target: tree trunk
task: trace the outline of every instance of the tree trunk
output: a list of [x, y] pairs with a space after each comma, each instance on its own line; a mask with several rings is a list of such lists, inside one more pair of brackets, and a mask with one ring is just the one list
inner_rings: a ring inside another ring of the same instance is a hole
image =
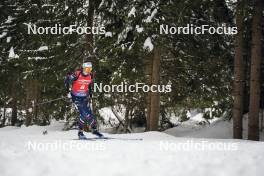
[[26, 126], [30, 126], [32, 121], [32, 115], [31, 111], [32, 107], [31, 100], [32, 99], [31, 96], [32, 96], [31, 94], [30, 81], [26, 81], [25, 85], [26, 83], [26, 117], [25, 124]]
[[238, 3], [236, 13], [236, 24], [238, 29], [238, 33], [236, 37], [235, 46], [235, 50], [234, 71], [234, 77], [235, 75], [234, 82], [234, 86], [233, 93], [234, 97], [233, 108], [233, 138], [240, 139], [242, 139], [242, 126], [243, 108], [244, 102], [243, 104], [244, 98], [244, 92], [245, 72], [244, 74], [245, 65], [243, 55], [243, 32], [242, 28], [243, 24], [243, 10], [241, 1], [238, 1]]
[[[147, 130], [150, 131], [154, 131], [158, 130], [158, 126], [160, 110], [160, 93], [158, 92], [150, 92], [148, 93], [147, 102]], [[150, 87], [152, 85], [159, 85], [160, 81], [160, 59], [161, 61], [160, 49], [158, 48], [154, 48], [152, 55], [152, 60], [150, 63], [151, 73], [149, 78], [151, 81]]]
[[[94, 24], [94, 18], [95, 4], [95, 0], [89, 0], [88, 14], [87, 19], [87, 26], [92, 28]], [[94, 38], [92, 33], [86, 35], [86, 51], [87, 57], [92, 57], [93, 55], [93, 50]]]
[[4, 105], [3, 110], [3, 118], [1, 124], [0, 128], [1, 127], [4, 127], [5, 126], [6, 118], [6, 109]]
[[248, 139], [251, 140], [259, 140], [259, 122], [260, 90], [260, 70], [262, 54], [261, 48], [262, 40], [262, 30], [261, 26], [262, 16], [263, 5], [262, 0], [256, 0], [254, 6], [253, 18], [252, 25], [252, 38], [251, 59], [251, 64], [250, 85], [250, 98], [249, 113], [248, 134]]
[[[86, 34], [86, 43], [85, 41], [86, 46], [86, 50], [85, 54], [87, 58], [84, 59], [87, 59], [82, 61], [92, 61], [94, 63], [94, 44], [94, 37], [92, 33], [92, 31], [90, 34]], [[92, 28], [94, 25], [94, 16], [96, 5], [96, 0], [89, 0], [88, 13], [86, 20], [87, 22], [87, 26]], [[93, 113], [95, 113], [97, 111], [96, 106], [94, 101], [91, 101], [90, 108], [91, 106], [92, 112]], [[98, 126], [98, 123], [97, 124]]]
[[26, 113], [26, 123], [25, 121], [26, 126], [28, 126], [32, 124], [32, 122], [39, 122], [37, 118], [37, 107], [36, 105], [38, 101], [38, 99], [40, 95], [40, 85], [38, 81], [39, 80], [28, 80], [24, 83], [26, 83]]
[[12, 101], [12, 109], [11, 124], [12, 126], [16, 126], [15, 125], [17, 121], [17, 101], [15, 96]]
[[33, 104], [33, 118], [37, 121], [39, 121], [38, 116], [38, 108], [37, 103], [39, 102], [40, 92], [40, 84], [38, 80], [33, 80], [33, 85], [32, 89], [33, 87], [33, 93], [32, 91], [33, 97], [32, 96], [33, 100], [34, 103]]
[[12, 100], [11, 104], [12, 110], [11, 121], [11, 125], [14, 126], [16, 124], [17, 120], [17, 92], [16, 94], [17, 90], [17, 85], [15, 79], [14, 81], [13, 79], [12, 83], [11, 87], [12, 86], [11, 90]]
[[[154, 54], [151, 53], [147, 54], [145, 61], [146, 59], [146, 77], [147, 81], [146, 81], [148, 85], [151, 85], [152, 83], [152, 77], [153, 61], [153, 55]], [[146, 110], [147, 108], [146, 114], [147, 112], [146, 117], [146, 131], [150, 131], [150, 120], [151, 104], [151, 92], [148, 92], [146, 98]]]
[[126, 108], [125, 115], [125, 119], [124, 128], [125, 132], [128, 132], [129, 122], [129, 115], [130, 111], [129, 108], [130, 110], [129, 105], [127, 105]]
[[264, 113], [264, 109], [261, 109], [261, 116], [260, 129], [261, 133], [263, 131], [264, 123], [263, 125], [264, 116], [263, 118]]

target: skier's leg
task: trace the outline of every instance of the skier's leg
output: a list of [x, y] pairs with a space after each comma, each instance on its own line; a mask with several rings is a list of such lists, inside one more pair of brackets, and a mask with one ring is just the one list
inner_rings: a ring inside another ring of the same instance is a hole
[[84, 139], [86, 138], [84, 134], [83, 135], [83, 130], [85, 122], [85, 118], [84, 111], [82, 107], [83, 107], [83, 102], [81, 98], [80, 97], [72, 96], [73, 103], [74, 103], [78, 110], [80, 114], [80, 116], [78, 122], [79, 129], [78, 133], [79, 139]]
[[93, 134], [98, 135], [96, 136], [100, 137], [104, 136], [97, 130], [97, 122], [91, 110], [90, 106], [88, 106], [88, 99], [86, 103], [85, 101], [86, 106], [85, 104], [84, 110], [86, 114], [86, 119], [89, 124], [91, 130]]
[[84, 118], [81, 114], [78, 121], [78, 126], [80, 131], [83, 131], [85, 122], [84, 119]]
[[96, 130], [97, 128], [97, 122], [93, 114], [92, 113], [91, 108], [90, 110], [90, 106], [88, 106], [88, 101], [86, 105], [84, 108], [84, 109], [86, 113], [85, 119], [86, 119], [89, 125], [92, 130]]

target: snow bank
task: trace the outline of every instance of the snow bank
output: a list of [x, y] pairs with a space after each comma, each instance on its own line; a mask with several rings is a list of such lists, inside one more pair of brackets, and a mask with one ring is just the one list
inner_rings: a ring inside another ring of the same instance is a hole
[[[66, 176], [79, 175], [99, 176], [112, 175], [136, 175], [143, 176], [148, 175], [157, 176], [161, 175], [172, 176], [178, 175], [185, 176], [194, 174], [197, 176], [212, 175], [217, 176], [230, 175], [235, 176], [262, 175], [264, 170], [264, 143], [239, 140], [225, 139], [211, 139], [183, 138], [175, 137], [159, 132], [136, 133], [130, 134], [115, 135], [105, 134], [107, 136], [113, 137], [119, 139], [88, 141], [82, 141], [76, 140], [76, 130], [66, 131], [61, 131], [64, 122], [59, 122], [52, 122], [52, 125], [45, 127], [34, 126], [30, 127], [6, 127], [0, 129], [0, 164], [1, 176], [9, 176], [13, 175], [26, 176], [32, 175], [45, 176], [53, 176], [62, 175]], [[213, 149], [209, 147], [220, 145], [233, 147], [232, 148]], [[87, 137], [92, 137], [91, 133], [86, 133]], [[198, 144], [204, 146], [204, 148], [197, 148]], [[45, 130], [49, 131], [46, 135], [42, 135]], [[141, 137], [144, 140], [133, 140]]]
[[101, 108], [99, 111], [100, 116], [104, 119], [105, 122], [109, 122], [110, 121], [116, 123], [118, 122], [115, 116], [110, 107], [104, 107], [106, 108]]
[[201, 125], [198, 125], [195, 121], [189, 120], [188, 122], [182, 123], [178, 126], [164, 131], [166, 133], [177, 137], [181, 137], [200, 138], [208, 138], [227, 139], [231, 139], [232, 137], [232, 130], [230, 122], [226, 121], [219, 121], [214, 123], [210, 125], [205, 126]]
[[[174, 135], [172, 136], [178, 137], [199, 138], [206, 138], [227, 139], [232, 139], [233, 137], [233, 126], [232, 121], [229, 121], [221, 119], [221, 118], [217, 120], [214, 119], [210, 125], [206, 124], [205, 126], [197, 124], [197, 120], [200, 119], [196, 116], [194, 116], [195, 118], [182, 123], [178, 125], [179, 126], [163, 131], [167, 134]], [[243, 119], [243, 135], [244, 139], [247, 139], [247, 131], [248, 117], [246, 114]], [[264, 134], [263, 131], [260, 135], [260, 140], [264, 142]]]

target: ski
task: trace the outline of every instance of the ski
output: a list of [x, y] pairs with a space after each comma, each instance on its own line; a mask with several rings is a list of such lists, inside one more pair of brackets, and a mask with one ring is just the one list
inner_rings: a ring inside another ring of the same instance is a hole
[[140, 141], [144, 139], [140, 138], [128, 138], [114, 137], [103, 137], [106, 139], [121, 140], [129, 140], [127, 141], [131, 140], [136, 141], [134, 140], [138, 141], [136, 140]]
[[140, 138], [128, 138], [114, 137], [85, 137], [87, 138], [79, 139], [73, 139], [76, 140], [89, 140], [87, 141], [91, 140], [89, 141], [100, 140], [117, 140], [132, 141], [141, 141], [144, 139]]

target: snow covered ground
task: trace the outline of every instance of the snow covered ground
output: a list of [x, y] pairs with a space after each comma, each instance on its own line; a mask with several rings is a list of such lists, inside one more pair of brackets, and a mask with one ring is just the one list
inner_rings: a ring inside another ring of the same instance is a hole
[[[205, 176], [203, 175], [224, 176], [228, 175], [233, 176], [263, 175], [264, 170], [264, 143], [241, 140], [225, 139], [216, 139], [176, 137], [160, 132], [152, 132], [114, 135], [106, 134], [104, 135], [120, 139], [88, 141], [77, 141], [76, 130], [62, 131], [63, 126], [63, 122], [56, 122], [51, 125], [46, 127], [33, 126], [31, 127], [7, 127], [0, 129], [0, 166], [1, 176], [11, 176], [15, 175], [24, 176], [53, 176], [57, 175], [70, 176], [74, 175], [99, 176], [148, 175], [160, 175], [165, 176], [186, 175]], [[42, 135], [46, 129], [48, 134]], [[143, 140], [133, 140], [133, 139], [143, 138]], [[93, 136], [87, 133], [88, 138]]]

